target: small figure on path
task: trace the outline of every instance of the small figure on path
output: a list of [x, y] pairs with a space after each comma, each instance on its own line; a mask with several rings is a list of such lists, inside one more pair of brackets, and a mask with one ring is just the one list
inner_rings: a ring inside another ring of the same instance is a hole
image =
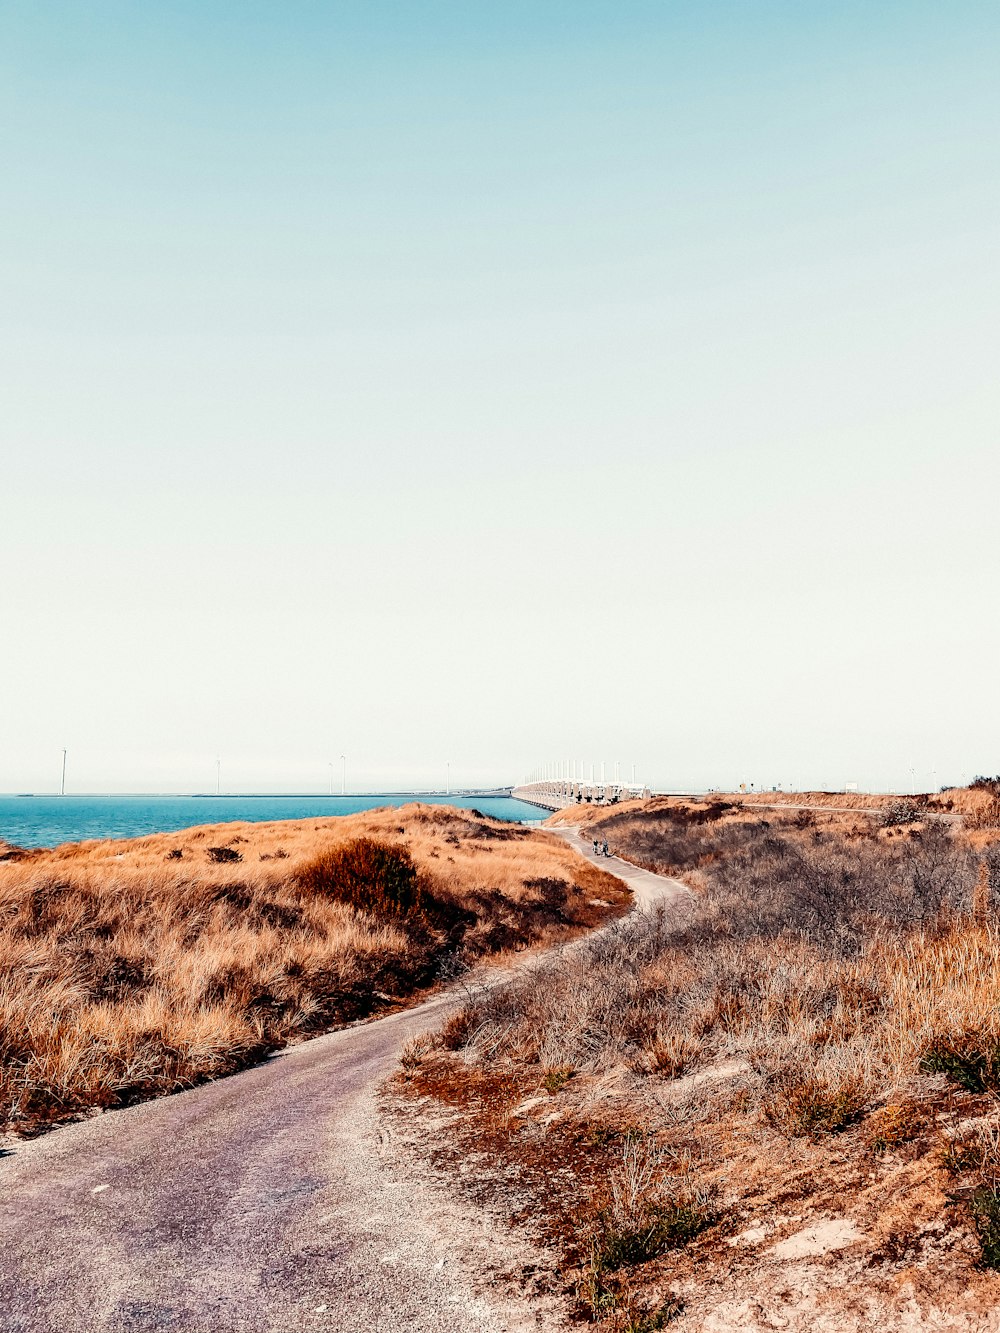
[[609, 857], [609, 849], [607, 840], [604, 840], [602, 850], [605, 857]]
[[595, 837], [593, 840], [593, 851], [595, 856], [599, 855], [598, 854], [598, 839]]

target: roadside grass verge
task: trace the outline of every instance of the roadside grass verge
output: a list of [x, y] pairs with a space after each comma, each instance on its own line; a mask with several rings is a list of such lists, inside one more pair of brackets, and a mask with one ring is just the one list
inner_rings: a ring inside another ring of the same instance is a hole
[[625, 908], [627, 896], [618, 882], [587, 865], [554, 836], [482, 817], [474, 811], [412, 805], [340, 819], [213, 826], [127, 841], [102, 841], [29, 852], [7, 847], [0, 862], [0, 1127], [30, 1134], [86, 1112], [168, 1093], [242, 1068], [281, 1046], [395, 1006], [483, 956], [566, 938]]
[[[996, 851], [955, 824], [840, 813], [747, 810], [727, 803], [651, 802], [648, 807], [589, 814], [591, 831], [629, 859], [686, 879], [693, 900], [622, 922], [582, 945], [494, 989], [474, 994], [398, 1080], [397, 1094], [448, 1103], [457, 1116], [437, 1156], [445, 1172], [472, 1156], [499, 1199], [561, 1254], [563, 1286], [581, 1317], [612, 1330], [643, 1326], [642, 1319], [690, 1320], [707, 1281], [760, 1281], [753, 1247], [733, 1249], [727, 1237], [741, 1230], [775, 1239], [812, 1218], [851, 1216], [889, 1274], [953, 1235], [947, 1257], [928, 1264], [921, 1299], [954, 1270], [955, 1291], [988, 1281], [1000, 1262], [1000, 1121], [1000, 926]], [[656, 1166], [630, 1210], [616, 1200], [614, 1182], [633, 1149], [637, 1143]], [[503, 1091], [504, 1113], [486, 1115], [475, 1088]], [[982, 1127], [971, 1147], [963, 1136], [969, 1123]], [[970, 1276], [969, 1254], [984, 1277]]]

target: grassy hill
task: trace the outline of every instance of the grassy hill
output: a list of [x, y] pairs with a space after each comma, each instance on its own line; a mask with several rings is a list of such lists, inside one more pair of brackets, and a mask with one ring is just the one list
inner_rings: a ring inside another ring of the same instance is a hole
[[617, 881], [593, 869], [554, 836], [479, 816], [477, 812], [416, 804], [340, 818], [208, 826], [132, 840], [90, 842], [32, 851], [0, 846], [0, 1126], [30, 1133], [87, 1111], [170, 1092], [239, 1069], [284, 1044], [393, 1007], [481, 956], [567, 937], [625, 909], [628, 896]]

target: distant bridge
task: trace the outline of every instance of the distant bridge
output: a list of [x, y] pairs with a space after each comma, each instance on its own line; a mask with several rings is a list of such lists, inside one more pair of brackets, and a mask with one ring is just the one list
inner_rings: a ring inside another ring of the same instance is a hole
[[636, 799], [648, 799], [652, 794], [649, 788], [641, 784], [612, 781], [589, 781], [566, 778], [549, 778], [525, 783], [512, 789], [512, 796], [524, 802], [554, 811], [586, 803], [603, 806], [616, 804], [622, 801]]

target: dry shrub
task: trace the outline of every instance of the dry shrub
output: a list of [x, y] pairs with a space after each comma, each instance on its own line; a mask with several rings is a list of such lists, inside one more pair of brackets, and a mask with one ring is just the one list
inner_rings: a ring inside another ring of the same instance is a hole
[[464, 1006], [461, 1010], [446, 1019], [439, 1032], [439, 1042], [442, 1048], [449, 1051], [456, 1051], [468, 1043], [470, 1037], [473, 1019], [473, 1012]]
[[434, 1042], [428, 1034], [420, 1034], [405, 1044], [400, 1055], [400, 1066], [408, 1076], [421, 1067], [425, 1058], [434, 1049]]
[[305, 865], [298, 872], [298, 881], [308, 893], [347, 904], [365, 912], [384, 917], [404, 917], [417, 914], [421, 909], [422, 892], [411, 856], [405, 847], [397, 847], [371, 837], [361, 837], [331, 849]]
[[913, 824], [921, 819], [922, 811], [916, 804], [910, 801], [893, 801], [880, 811], [877, 817], [879, 824], [884, 828], [900, 827]]
[[[206, 849], [206, 853], [210, 861], [216, 864], [237, 863], [242, 861], [242, 856], [235, 848], [227, 846], [214, 846]], [[168, 855], [172, 859], [182, 859], [175, 854], [177, 849]]]
[[910, 1099], [906, 1099], [888, 1104], [874, 1112], [866, 1121], [865, 1136], [869, 1149], [877, 1155], [894, 1150], [919, 1138], [929, 1127], [931, 1120], [927, 1107], [920, 1102]]

